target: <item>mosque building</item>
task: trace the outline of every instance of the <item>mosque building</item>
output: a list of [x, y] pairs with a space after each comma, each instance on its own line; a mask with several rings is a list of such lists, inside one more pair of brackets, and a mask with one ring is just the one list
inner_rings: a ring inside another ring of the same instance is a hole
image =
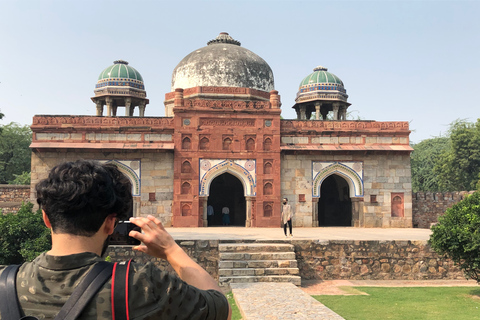
[[[133, 216], [155, 215], [167, 226], [182, 227], [203, 227], [222, 225], [222, 207], [229, 207], [231, 225], [249, 227], [280, 227], [281, 199], [287, 197], [294, 211], [294, 227], [340, 226], [367, 227], [412, 227], [412, 203], [409, 134], [409, 122], [383, 122], [359, 120], [347, 120], [348, 96], [343, 82], [326, 68], [318, 66], [302, 80], [293, 106], [298, 119], [281, 119], [280, 95], [275, 89], [272, 69], [262, 58], [244, 47], [225, 32], [183, 58], [173, 71], [171, 91], [165, 94], [165, 117], [144, 116], [149, 102], [141, 74], [126, 61], [118, 60], [100, 73], [92, 99], [96, 106], [96, 115], [77, 116], [63, 115], [37, 115], [33, 117], [32, 166], [32, 186], [45, 177], [50, 169], [60, 162], [87, 159], [113, 163], [132, 180], [134, 200]], [[207, 217], [207, 205], [212, 205], [215, 213], [209, 224]], [[137, 107], [139, 116], [133, 116]]]

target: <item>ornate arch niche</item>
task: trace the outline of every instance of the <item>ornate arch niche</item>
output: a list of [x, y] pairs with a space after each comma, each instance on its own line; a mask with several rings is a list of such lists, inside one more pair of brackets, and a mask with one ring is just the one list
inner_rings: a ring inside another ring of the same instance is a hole
[[312, 196], [317, 199], [321, 196], [320, 192], [321, 186], [324, 180], [331, 175], [336, 174], [340, 176], [346, 180], [349, 186], [350, 197], [364, 197], [363, 176], [363, 162], [318, 162], [314, 161], [312, 164], [312, 192]]
[[132, 196], [140, 196], [140, 188], [141, 184], [140, 173], [140, 160], [98, 160], [98, 162], [103, 163], [107, 163], [115, 165], [130, 181], [132, 184]]
[[199, 192], [199, 196], [209, 196], [210, 185], [216, 177], [224, 173], [229, 173], [239, 179], [243, 186], [245, 196], [256, 196], [256, 164], [255, 160], [234, 160], [212, 159], [200, 159]]

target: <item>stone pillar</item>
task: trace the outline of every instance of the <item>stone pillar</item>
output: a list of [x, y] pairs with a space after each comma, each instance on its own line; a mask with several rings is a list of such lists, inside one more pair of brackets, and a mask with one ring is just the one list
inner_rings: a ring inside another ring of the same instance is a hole
[[99, 116], [103, 116], [103, 102], [99, 100], [97, 100], [96, 103], [96, 115]]
[[364, 206], [363, 197], [361, 198], [353, 197], [351, 198], [352, 208], [352, 226], [357, 227], [365, 227], [364, 216]]
[[320, 112], [322, 104], [323, 103], [317, 102], [315, 102], [315, 111], [316, 109], [315, 114], [316, 120], [320, 120]]
[[107, 97], [106, 100], [107, 109], [106, 114], [107, 112], [106, 116], [112, 116], [113, 99], [111, 97]]
[[340, 120], [339, 117], [339, 105], [338, 103], [334, 103], [333, 106], [333, 111], [334, 115], [333, 116], [333, 120]]
[[180, 88], [177, 88], [176, 90], [175, 88], [174, 106], [174, 108], [179, 107], [183, 107], [184, 105], [183, 92], [184, 90]]
[[125, 101], [125, 116], [131, 116], [131, 98], [126, 98]]
[[346, 116], [347, 106], [341, 106], [340, 108], [340, 112], [339, 117], [340, 115], [340, 120], [346, 120]]
[[145, 111], [146, 105], [144, 101], [142, 101], [141, 103], [140, 101], [139, 108], [139, 117], [144, 117], [145, 115]]
[[254, 197], [245, 197], [246, 203], [246, 218], [245, 227], [252, 227], [252, 199], [253, 201]]
[[200, 200], [202, 204], [202, 217], [203, 227], [208, 227], [207, 210], [208, 196], [204, 197], [200, 197]]
[[279, 109], [281, 105], [280, 98], [279, 94], [278, 96], [278, 91], [274, 90], [270, 91], [270, 103], [272, 108], [275, 109]]
[[312, 227], [317, 227], [319, 226], [318, 215], [318, 204], [319, 198], [312, 198]]
[[300, 119], [302, 120], [306, 120], [306, 107], [305, 105], [301, 105], [300, 108]]

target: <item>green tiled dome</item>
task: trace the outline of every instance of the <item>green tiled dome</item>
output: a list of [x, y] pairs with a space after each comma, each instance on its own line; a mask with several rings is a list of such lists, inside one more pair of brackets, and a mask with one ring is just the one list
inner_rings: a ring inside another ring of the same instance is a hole
[[96, 86], [96, 90], [100, 90], [106, 87], [127, 87], [136, 89], [141, 90], [145, 90], [143, 79], [139, 72], [135, 69], [133, 67], [129, 66], [127, 61], [121, 60], [116, 60], [113, 65], [110, 66], [103, 70], [99, 76]]
[[319, 66], [314, 69], [314, 72], [309, 75], [302, 80], [299, 87], [316, 84], [335, 84], [343, 86], [343, 82], [335, 75], [327, 71], [329, 69]]
[[143, 82], [143, 78], [137, 70], [132, 67], [128, 65], [128, 62], [122, 60], [118, 60], [113, 62], [115, 63], [102, 71], [97, 80], [114, 79], [131, 79]]

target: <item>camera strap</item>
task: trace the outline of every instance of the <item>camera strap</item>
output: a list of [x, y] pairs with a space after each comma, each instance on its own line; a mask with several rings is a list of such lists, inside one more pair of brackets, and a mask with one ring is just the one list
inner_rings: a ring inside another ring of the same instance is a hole
[[112, 320], [129, 320], [129, 283], [130, 267], [132, 260], [127, 261], [115, 263], [113, 269], [112, 284], [111, 286]]
[[[92, 269], [75, 289], [70, 297], [55, 318], [55, 320], [75, 320], [95, 295], [112, 276], [113, 264], [102, 261], [95, 264]], [[16, 288], [16, 275], [20, 266], [18, 265], [10, 265], [4, 269], [0, 277], [0, 310], [1, 318], [7, 320], [26, 319], [37, 319], [30, 316], [22, 318], [22, 311], [18, 300]]]

